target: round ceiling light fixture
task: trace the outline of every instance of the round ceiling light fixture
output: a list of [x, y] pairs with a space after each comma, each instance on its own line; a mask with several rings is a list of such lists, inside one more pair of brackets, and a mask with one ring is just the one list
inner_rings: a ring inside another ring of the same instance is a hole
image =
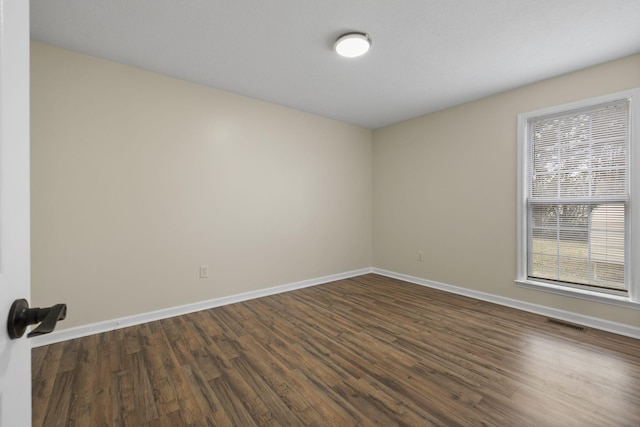
[[351, 33], [343, 34], [337, 39], [334, 45], [334, 49], [339, 55], [350, 58], [358, 57], [365, 54], [370, 49], [371, 43], [371, 37], [365, 33], [353, 32]]

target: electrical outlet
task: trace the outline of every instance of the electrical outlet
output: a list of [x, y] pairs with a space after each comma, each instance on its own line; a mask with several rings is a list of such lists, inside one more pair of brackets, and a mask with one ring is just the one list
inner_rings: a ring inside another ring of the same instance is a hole
[[206, 265], [202, 265], [200, 266], [200, 270], [199, 277], [202, 278], [208, 278], [208, 266]]
[[422, 262], [424, 261], [424, 253], [422, 251], [418, 251], [417, 256], [417, 261]]

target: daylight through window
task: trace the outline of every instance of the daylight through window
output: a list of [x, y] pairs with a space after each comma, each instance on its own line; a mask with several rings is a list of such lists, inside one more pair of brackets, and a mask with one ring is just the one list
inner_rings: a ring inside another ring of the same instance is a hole
[[585, 110], [529, 120], [529, 157], [528, 168], [530, 172], [528, 203], [528, 277], [620, 290], [625, 290], [625, 216], [628, 200], [628, 164], [629, 140], [628, 99], [610, 104], [602, 105]]
[[630, 235], [632, 145], [631, 95], [629, 96], [583, 105], [575, 104], [565, 109], [561, 107], [520, 115], [519, 139], [521, 180], [520, 197], [521, 206], [519, 254], [520, 258], [519, 275], [521, 280], [617, 295], [627, 295], [631, 285], [630, 270]]

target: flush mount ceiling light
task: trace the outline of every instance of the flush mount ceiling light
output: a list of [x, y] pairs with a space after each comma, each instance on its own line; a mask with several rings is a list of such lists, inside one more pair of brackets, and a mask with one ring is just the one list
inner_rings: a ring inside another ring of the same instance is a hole
[[368, 34], [364, 33], [353, 32], [351, 33], [344, 34], [337, 39], [335, 44], [334, 49], [339, 55], [350, 58], [361, 56], [367, 52], [371, 45], [371, 38]]

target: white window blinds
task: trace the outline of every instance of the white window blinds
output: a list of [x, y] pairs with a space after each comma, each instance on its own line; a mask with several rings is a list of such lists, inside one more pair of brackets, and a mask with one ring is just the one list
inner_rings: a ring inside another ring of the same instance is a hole
[[529, 119], [527, 214], [528, 256], [527, 273], [530, 278], [625, 291], [626, 229], [629, 195], [629, 100], [625, 99], [579, 110]]

